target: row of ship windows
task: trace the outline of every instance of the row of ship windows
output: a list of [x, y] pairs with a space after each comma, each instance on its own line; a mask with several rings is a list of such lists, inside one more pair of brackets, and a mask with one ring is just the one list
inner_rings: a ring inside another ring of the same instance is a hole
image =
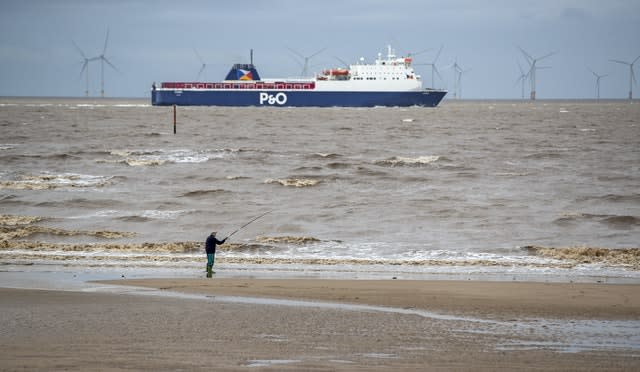
[[[353, 77], [353, 80], [378, 80], [378, 78], [374, 77], [365, 77], [367, 78], [359, 77]], [[399, 77], [392, 77], [389, 79], [394, 80], [401, 80], [401, 78]], [[387, 80], [387, 78], [385, 76], [384, 78], [380, 78], [379, 80]]]

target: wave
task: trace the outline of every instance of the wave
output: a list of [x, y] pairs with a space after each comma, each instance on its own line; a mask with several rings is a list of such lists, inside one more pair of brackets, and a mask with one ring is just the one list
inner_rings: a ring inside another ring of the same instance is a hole
[[327, 163], [327, 168], [334, 169], [343, 169], [348, 168], [352, 165], [351, 164], [340, 162], [333, 162], [328, 164]]
[[538, 153], [531, 154], [524, 156], [524, 158], [537, 160], [538, 159], [556, 159], [561, 158], [565, 156], [565, 153], [557, 152], [542, 152]]
[[262, 236], [256, 237], [256, 241], [260, 243], [271, 244], [301, 244], [318, 243], [322, 241], [318, 239], [313, 237], [308, 237], [304, 236], [300, 237], [292, 236], [278, 236], [274, 237]]
[[44, 217], [34, 216], [29, 216], [7, 215], [0, 215], [0, 226], [8, 226], [27, 225], [44, 220]]
[[68, 200], [61, 200], [41, 202], [34, 205], [40, 207], [58, 207], [67, 208], [71, 206], [77, 207], [88, 208], [100, 208], [111, 207], [122, 204], [122, 202], [117, 200], [109, 199], [94, 199], [79, 198], [75, 198]]
[[75, 188], [98, 187], [102, 187], [111, 183], [114, 177], [110, 176], [98, 176], [69, 173], [57, 174], [50, 174], [46, 173], [38, 175], [19, 175], [17, 179], [11, 180], [0, 181], [0, 189], [27, 190], [41, 190], [61, 188]]
[[286, 179], [268, 179], [263, 183], [270, 184], [279, 184], [286, 187], [294, 187], [298, 188], [317, 186], [321, 181], [316, 179], [302, 178], [288, 178]]
[[97, 159], [96, 163], [110, 163], [125, 164], [131, 166], [158, 166], [166, 164], [183, 163], [201, 163], [216, 159], [223, 159], [234, 155], [243, 150], [235, 149], [203, 150], [180, 149], [166, 150], [113, 150], [109, 152], [109, 155], [117, 158], [103, 159]]
[[179, 196], [182, 197], [187, 197], [196, 198], [207, 197], [216, 194], [228, 193], [229, 191], [221, 189], [214, 189], [210, 190], [198, 190], [187, 192]]
[[114, 217], [118, 220], [128, 222], [146, 222], [152, 220], [172, 220], [177, 218], [185, 214], [192, 213], [194, 210], [160, 210], [157, 209], [153, 210], [145, 210], [138, 214], [120, 215], [122, 216]]
[[60, 160], [79, 159], [82, 157], [76, 154], [64, 153], [54, 153], [52, 154], [19, 154], [0, 156], [1, 160], [6, 162], [17, 161], [23, 161], [26, 159], [45, 159]]
[[252, 177], [242, 176], [226, 176], [225, 178], [228, 180], [236, 180], [249, 179]]
[[121, 221], [131, 223], [142, 223], [147, 222], [151, 220], [151, 218], [137, 215], [129, 215], [127, 216], [123, 216], [117, 217], [114, 219]]
[[414, 158], [394, 156], [390, 158], [382, 160], [376, 161], [375, 164], [383, 166], [389, 166], [393, 167], [398, 166], [422, 166], [429, 165], [442, 160], [446, 160], [440, 156], [422, 156]]
[[554, 223], [562, 225], [577, 222], [584, 220], [589, 221], [595, 221], [609, 225], [614, 228], [626, 229], [640, 224], [640, 218], [634, 216], [624, 215], [622, 216], [616, 215], [594, 214], [573, 212], [562, 213], [561, 217], [557, 218]]
[[618, 203], [640, 203], [640, 194], [618, 195], [620, 194], [605, 194], [607, 195], [595, 196], [591, 196], [580, 198], [576, 201], [580, 202], [593, 200], [597, 201], [604, 201]]
[[634, 216], [611, 216], [606, 218], [602, 221], [614, 227], [623, 228], [628, 228], [632, 227], [636, 225], [640, 225], [640, 219]]
[[342, 155], [334, 153], [316, 153], [306, 156], [311, 159], [333, 159], [340, 158]]
[[36, 252], [41, 251], [80, 252], [97, 252], [101, 251], [106, 252], [134, 252], [157, 253], [184, 253], [204, 250], [202, 242], [176, 242], [154, 243], [147, 242], [143, 243], [55, 243], [35, 241], [6, 241], [0, 241], [0, 250], [20, 250]]
[[640, 248], [624, 248], [616, 249], [592, 247], [558, 247], [525, 246], [523, 248], [530, 254], [536, 255], [548, 258], [573, 261], [577, 264], [603, 264], [619, 266], [627, 266], [636, 270], [640, 270]]
[[113, 239], [132, 237], [136, 235], [135, 233], [110, 231], [106, 230], [96, 231], [70, 230], [33, 225], [25, 225], [24, 224], [10, 227], [4, 226], [0, 226], [0, 241], [7, 241], [22, 238], [26, 238], [33, 235], [40, 234], [60, 236], [88, 236], [100, 238]]

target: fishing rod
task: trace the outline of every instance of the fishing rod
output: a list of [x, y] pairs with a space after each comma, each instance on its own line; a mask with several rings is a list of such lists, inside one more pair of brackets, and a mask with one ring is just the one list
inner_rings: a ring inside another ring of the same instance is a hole
[[250, 224], [268, 214], [274, 211], [272, 210], [270, 210], [254, 218], [231, 233], [227, 236], [224, 240], [228, 239], [230, 237]]

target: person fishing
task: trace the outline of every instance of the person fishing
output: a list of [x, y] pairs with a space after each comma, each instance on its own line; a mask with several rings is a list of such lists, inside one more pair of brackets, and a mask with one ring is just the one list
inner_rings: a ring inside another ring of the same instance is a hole
[[216, 237], [217, 232], [213, 231], [207, 238], [205, 244], [205, 249], [207, 257], [207, 277], [210, 278], [212, 277], [213, 271], [212, 269], [214, 264], [216, 250], [216, 246], [219, 245], [224, 244], [228, 237], [220, 241]]
[[213, 273], [214, 273], [212, 269], [214, 264], [216, 248], [217, 245], [225, 244], [226, 240], [236, 233], [255, 221], [272, 212], [273, 211], [268, 211], [254, 218], [242, 226], [231, 233], [225, 238], [219, 241], [216, 237], [217, 232], [212, 232], [207, 238], [205, 242], [205, 249], [207, 256], [207, 277], [211, 278]]

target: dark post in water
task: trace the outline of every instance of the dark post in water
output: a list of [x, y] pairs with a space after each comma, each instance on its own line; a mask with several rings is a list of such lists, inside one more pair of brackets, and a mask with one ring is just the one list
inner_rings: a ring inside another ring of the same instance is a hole
[[174, 103], [173, 108], [173, 131], [175, 135], [176, 133], [176, 106]]

